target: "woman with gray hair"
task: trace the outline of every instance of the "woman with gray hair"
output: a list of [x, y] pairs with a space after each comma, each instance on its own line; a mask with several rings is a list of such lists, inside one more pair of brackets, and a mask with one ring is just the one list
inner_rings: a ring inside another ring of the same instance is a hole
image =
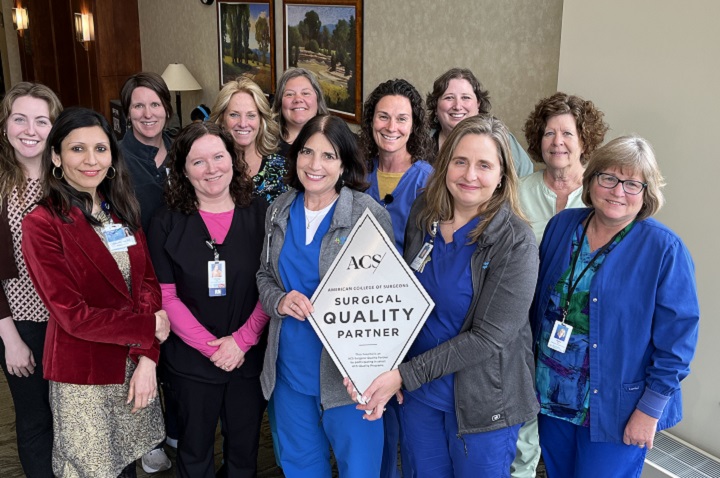
[[280, 146], [280, 154], [286, 158], [290, 148], [301, 129], [309, 120], [320, 114], [324, 115], [329, 113], [320, 84], [313, 73], [303, 68], [295, 68], [285, 71], [279, 81], [272, 107], [273, 113], [278, 117], [281, 131]]
[[[549, 220], [540, 249], [541, 267], [531, 314], [536, 352], [536, 388], [540, 405], [539, 426], [542, 454], [550, 477], [581, 476], [640, 476], [647, 449], [652, 448], [655, 431], [676, 425], [682, 418], [680, 383], [687, 375], [697, 342], [699, 314], [693, 262], [685, 245], [675, 233], [651, 217], [662, 207], [664, 182], [649, 143], [638, 136], [626, 136], [615, 139], [594, 152], [583, 175], [583, 200], [590, 208], [564, 210]], [[567, 329], [564, 335], [556, 333], [561, 327]]]

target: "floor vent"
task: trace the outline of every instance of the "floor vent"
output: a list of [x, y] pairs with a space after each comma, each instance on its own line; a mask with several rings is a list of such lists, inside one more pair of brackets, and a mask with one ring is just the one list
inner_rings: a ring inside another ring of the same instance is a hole
[[656, 434], [653, 449], [649, 450], [646, 456], [643, 478], [667, 477], [672, 478], [720, 478], [720, 460], [715, 457], [679, 439], [668, 433], [661, 431]]

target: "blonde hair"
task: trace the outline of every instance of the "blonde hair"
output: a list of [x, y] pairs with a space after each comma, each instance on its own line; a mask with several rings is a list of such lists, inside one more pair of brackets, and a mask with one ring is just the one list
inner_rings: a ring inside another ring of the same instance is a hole
[[266, 156], [276, 152], [278, 148], [280, 130], [266, 98], [260, 87], [253, 81], [245, 77], [238, 77], [238, 78], [225, 84], [219, 93], [212, 108], [212, 112], [209, 119], [210, 122], [217, 124], [224, 128], [223, 119], [225, 113], [233, 96], [238, 93], [244, 93], [251, 96], [258, 110], [260, 117], [260, 126], [255, 142], [255, 146], [257, 151], [260, 156]]
[[468, 135], [483, 135], [492, 139], [498, 149], [498, 157], [502, 172], [501, 183], [487, 202], [478, 209], [477, 216], [482, 214], [484, 218], [470, 234], [471, 242], [476, 242], [503, 205], [507, 203], [514, 214], [524, 219], [519, 205], [518, 192], [518, 179], [514, 166], [508, 139], [509, 132], [501, 121], [489, 115], [467, 117], [455, 127], [441, 148], [435, 164], [435, 169], [428, 182], [425, 195], [427, 203], [417, 217], [417, 225], [420, 229], [430, 232], [434, 221], [447, 221], [453, 219], [454, 209], [454, 199], [447, 187], [446, 180], [448, 169], [456, 148], [462, 139]]

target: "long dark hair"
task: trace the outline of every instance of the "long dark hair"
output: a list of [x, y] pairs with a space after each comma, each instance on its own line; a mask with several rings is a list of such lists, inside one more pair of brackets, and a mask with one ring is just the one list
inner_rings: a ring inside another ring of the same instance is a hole
[[314, 134], [319, 133], [323, 134], [334, 148], [342, 164], [343, 171], [334, 189], [339, 193], [343, 186], [359, 191], [365, 191], [369, 186], [365, 179], [367, 172], [365, 163], [359, 151], [357, 143], [357, 136], [352, 132], [344, 121], [338, 117], [330, 115], [318, 115], [306, 123], [291, 146], [287, 160], [287, 173], [285, 179], [287, 185], [300, 191], [304, 191], [304, 187], [298, 176], [297, 169], [297, 158], [300, 151]]
[[126, 165], [112, 130], [106, 119], [100, 114], [90, 109], [74, 107], [64, 110], [57, 118], [47, 138], [47, 145], [42, 158], [43, 182], [43, 197], [39, 203], [47, 208], [65, 222], [72, 222], [69, 214], [72, 207], [79, 208], [88, 222], [96, 226], [102, 225], [92, 214], [93, 199], [89, 193], [79, 191], [69, 185], [64, 177], [58, 179], [53, 173], [54, 165], [52, 161], [53, 153], [61, 157], [62, 143], [71, 132], [77, 129], [97, 126], [101, 128], [107, 137], [110, 148], [112, 161], [111, 165], [115, 171], [115, 176], [106, 176], [97, 187], [98, 193], [117, 217], [133, 231], [140, 229], [140, 209], [132, 189]]
[[165, 189], [165, 198], [169, 208], [187, 214], [196, 212], [199, 205], [195, 189], [185, 174], [185, 168], [187, 157], [195, 141], [207, 135], [216, 136], [221, 139], [232, 160], [233, 176], [230, 185], [230, 194], [236, 206], [246, 207], [252, 202], [253, 182], [249, 175], [247, 163], [237, 154], [234, 142], [230, 134], [219, 125], [209, 122], [203, 123], [192, 123], [182, 129], [176, 138], [170, 151], [168, 161], [169, 174]]
[[380, 100], [387, 96], [400, 96], [408, 99], [411, 105], [412, 117], [412, 130], [407, 142], [406, 149], [412, 158], [412, 162], [422, 159], [428, 160], [431, 153], [431, 140], [425, 113], [425, 104], [423, 98], [413, 85], [403, 79], [394, 79], [379, 84], [370, 94], [364, 103], [362, 120], [361, 124], [360, 141], [368, 162], [369, 170], [373, 165], [372, 159], [378, 155], [378, 148], [373, 137], [373, 123], [376, 107]]

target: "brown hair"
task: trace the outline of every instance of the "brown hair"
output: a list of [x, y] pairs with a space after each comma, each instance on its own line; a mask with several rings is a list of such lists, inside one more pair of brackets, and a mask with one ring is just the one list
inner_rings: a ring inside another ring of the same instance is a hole
[[444, 73], [435, 80], [433, 84], [433, 90], [428, 94], [426, 100], [430, 127], [439, 128], [439, 124], [437, 116], [437, 109], [438, 101], [445, 92], [449, 86], [450, 81], [454, 79], [464, 79], [470, 83], [477, 99], [479, 109], [478, 114], [483, 115], [489, 113], [491, 106], [489, 92], [483, 86], [470, 69], [460, 68], [452, 68]]
[[304, 187], [297, 174], [297, 158], [299, 153], [311, 137], [317, 133], [323, 134], [333, 147], [341, 162], [343, 171], [334, 189], [339, 193], [343, 186], [359, 191], [364, 191], [369, 187], [365, 179], [368, 171], [358, 149], [356, 135], [352, 132], [344, 121], [338, 117], [330, 115], [318, 115], [306, 123], [291, 146], [287, 161], [287, 173], [285, 179], [287, 185], [300, 191], [304, 191]]
[[311, 72], [303, 68], [292, 68], [285, 71], [279, 80], [278, 85], [272, 106], [272, 110], [278, 119], [281, 131], [282, 138], [286, 138], [288, 134], [287, 123], [282, 114], [282, 100], [285, 93], [285, 89], [287, 84], [290, 80], [301, 76], [307, 78], [316, 94], [317, 100], [318, 115], [327, 115], [329, 112], [321, 87], [315, 75]]
[[500, 187], [496, 189], [490, 199], [477, 212], [478, 217], [481, 213], [485, 217], [472, 232], [470, 236], [472, 242], [476, 242], [489, 224], [504, 204], [508, 203], [512, 212], [520, 218], [524, 218], [519, 205], [518, 192], [518, 178], [513, 165], [513, 160], [508, 138], [509, 132], [501, 121], [489, 115], [480, 115], [464, 119], [455, 127], [442, 146], [435, 164], [435, 169], [429, 179], [425, 194], [426, 200], [425, 207], [419, 213], [417, 217], [417, 226], [422, 230], [430, 232], [434, 221], [448, 221], [453, 219], [454, 209], [454, 199], [447, 187], [446, 180], [448, 169], [456, 148], [462, 139], [467, 135], [484, 135], [492, 139], [497, 147], [502, 174]]
[[121, 104], [125, 114], [129, 119], [131, 104], [131, 99], [133, 91], [139, 87], [145, 87], [151, 90], [157, 94], [166, 112], [166, 119], [170, 118], [173, 112], [170, 92], [163, 78], [155, 72], [140, 72], [128, 78], [123, 86], [120, 94], [121, 98]]
[[548, 120], [551, 117], [569, 113], [575, 118], [577, 130], [583, 150], [580, 159], [583, 165], [587, 164], [589, 156], [603, 141], [609, 126], [603, 121], [604, 113], [596, 108], [593, 102], [574, 95], [569, 95], [561, 92], [557, 92], [551, 96], [541, 100], [535, 105], [535, 109], [530, 114], [523, 128], [528, 146], [528, 153], [533, 160], [538, 163], [543, 163], [542, 152], [542, 140]]
[[214, 123], [206, 122], [204, 123], [192, 123], [183, 128], [175, 139], [168, 156], [168, 166], [169, 172], [165, 190], [165, 198], [169, 209], [179, 211], [185, 214], [190, 214], [197, 211], [199, 205], [195, 189], [185, 174], [186, 159], [195, 141], [207, 135], [217, 136], [222, 140], [232, 160], [233, 177], [230, 184], [230, 194], [235, 204], [242, 207], [249, 205], [252, 199], [253, 183], [249, 175], [247, 163], [237, 156], [234, 142], [230, 134]]
[[2, 198], [10, 194], [13, 188], [18, 188], [20, 194], [24, 194], [25, 182], [25, 174], [22, 166], [15, 157], [15, 152], [6, 135], [8, 119], [12, 113], [12, 106], [18, 98], [27, 96], [46, 101], [48, 105], [50, 123], [54, 122], [63, 109], [59, 99], [51, 89], [42, 84], [26, 82], [20, 82], [13, 86], [5, 95], [0, 106], [0, 129], [3, 133], [0, 137], [0, 206], [2, 202]]
[[395, 79], [379, 84], [368, 97], [364, 104], [361, 125], [360, 140], [369, 168], [371, 168], [373, 158], [378, 155], [378, 149], [373, 136], [373, 123], [376, 107], [380, 100], [387, 96], [400, 96], [408, 99], [410, 103], [412, 112], [412, 129], [406, 147], [414, 162], [420, 159], [428, 160], [431, 148], [431, 142], [425, 112], [425, 106], [422, 97], [412, 84], [403, 79]]

